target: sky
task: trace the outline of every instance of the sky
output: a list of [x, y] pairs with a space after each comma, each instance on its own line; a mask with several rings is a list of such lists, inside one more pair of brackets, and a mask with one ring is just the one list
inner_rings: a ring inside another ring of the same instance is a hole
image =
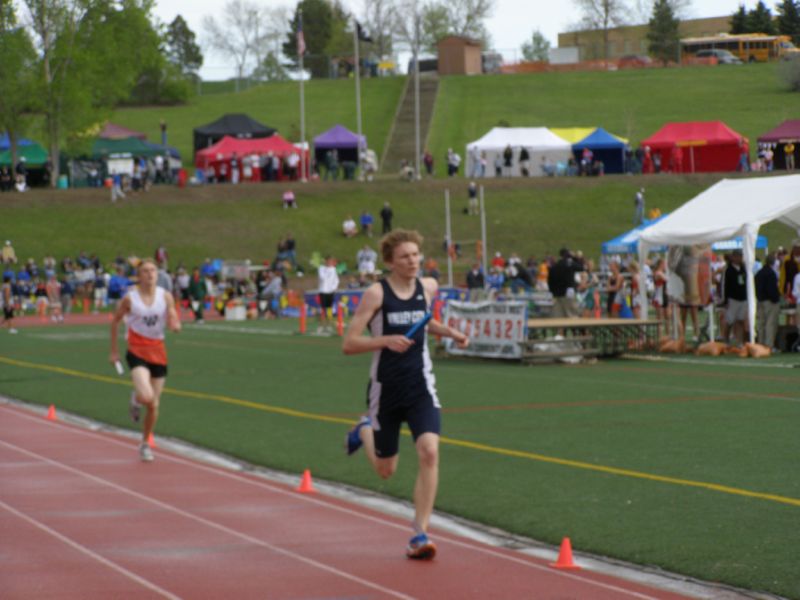
[[[494, 11], [486, 23], [495, 49], [503, 53], [507, 60], [512, 59], [523, 43], [527, 41], [538, 28], [553, 46], [557, 47], [557, 34], [566, 30], [580, 19], [580, 12], [571, 0], [495, 0]], [[180, 13], [199, 38], [205, 57], [201, 75], [204, 79], [213, 80], [225, 79], [233, 75], [234, 69], [225, 58], [211, 53], [203, 44], [202, 20], [207, 14], [221, 20], [226, 1], [210, 0], [156, 0], [154, 15], [165, 23], [171, 22]], [[699, 18], [732, 15], [742, 3], [750, 10], [757, 4], [757, 0], [692, 0], [686, 16], [690, 18]], [[248, 0], [254, 3], [271, 6], [286, 6], [292, 9], [296, 6], [298, 0]], [[357, 16], [362, 12], [362, 0], [342, 0], [342, 4]], [[777, 0], [768, 0], [766, 5], [773, 7]]]

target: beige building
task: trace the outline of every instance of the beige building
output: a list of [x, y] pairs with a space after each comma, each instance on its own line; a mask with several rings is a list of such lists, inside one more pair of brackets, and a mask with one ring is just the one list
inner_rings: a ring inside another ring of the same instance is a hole
[[470, 38], [455, 36], [446, 36], [437, 43], [438, 57], [438, 74], [443, 75], [473, 75], [482, 73], [481, 42]]
[[[608, 30], [608, 59], [616, 59], [629, 55], [648, 55], [648, 42], [646, 36], [650, 26], [646, 25], [623, 26]], [[579, 47], [581, 61], [596, 60], [605, 58], [603, 50], [603, 30], [585, 30], [558, 34], [558, 48]], [[681, 38], [710, 36], [730, 32], [730, 16], [710, 18], [681, 20], [679, 34]]]

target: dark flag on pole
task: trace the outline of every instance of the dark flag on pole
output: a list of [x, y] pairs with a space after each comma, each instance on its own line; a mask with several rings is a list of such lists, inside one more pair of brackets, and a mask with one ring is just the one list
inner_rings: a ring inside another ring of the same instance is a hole
[[297, 51], [299, 56], [305, 55], [306, 47], [304, 37], [302, 23], [302, 14], [298, 14], [298, 21], [296, 38], [297, 42]]
[[356, 22], [357, 36], [358, 40], [365, 42], [373, 42], [372, 38], [371, 38], [357, 21]]

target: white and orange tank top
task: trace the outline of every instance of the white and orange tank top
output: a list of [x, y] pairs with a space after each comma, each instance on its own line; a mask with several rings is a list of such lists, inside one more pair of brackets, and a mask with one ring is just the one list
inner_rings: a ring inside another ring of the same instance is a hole
[[152, 304], [148, 305], [144, 303], [137, 287], [132, 287], [128, 293], [131, 305], [130, 311], [126, 317], [128, 351], [141, 359], [153, 364], [167, 365], [167, 358], [164, 337], [167, 320], [167, 303], [164, 289], [156, 287]]

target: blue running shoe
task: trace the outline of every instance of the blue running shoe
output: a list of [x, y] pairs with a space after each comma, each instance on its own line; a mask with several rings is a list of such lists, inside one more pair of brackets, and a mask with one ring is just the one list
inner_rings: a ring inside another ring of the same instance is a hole
[[371, 419], [367, 416], [362, 416], [359, 422], [350, 430], [346, 436], [346, 443], [345, 445], [348, 457], [353, 454], [363, 445], [360, 436], [360, 431], [363, 426], [371, 426]]
[[431, 560], [435, 557], [437, 549], [435, 545], [428, 537], [425, 533], [420, 533], [410, 539], [407, 549], [406, 554], [409, 559], [422, 560]]

